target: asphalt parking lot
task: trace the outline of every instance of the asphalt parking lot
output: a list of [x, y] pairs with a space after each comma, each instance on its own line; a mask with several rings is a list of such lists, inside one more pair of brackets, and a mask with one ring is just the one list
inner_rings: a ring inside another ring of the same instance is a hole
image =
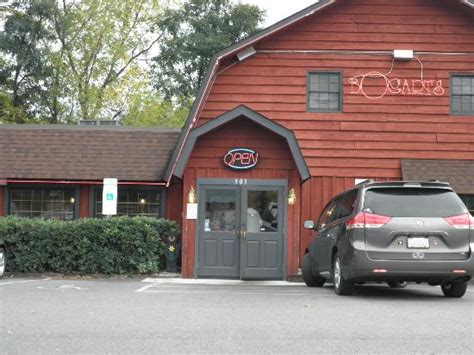
[[0, 354], [53, 353], [287, 353], [439, 353], [473, 354], [474, 350], [474, 284], [463, 299], [446, 299], [438, 287], [409, 285], [406, 289], [390, 289], [383, 285], [359, 287], [353, 297], [337, 297], [331, 288], [311, 289], [302, 285], [281, 282], [259, 283], [201, 281], [195, 282], [161, 279], [138, 280], [100, 279], [30, 279], [16, 278], [0, 280]]

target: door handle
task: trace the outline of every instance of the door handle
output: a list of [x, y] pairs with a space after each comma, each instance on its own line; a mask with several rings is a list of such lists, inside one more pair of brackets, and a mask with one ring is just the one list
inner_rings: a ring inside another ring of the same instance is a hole
[[236, 232], [236, 238], [239, 239], [241, 238], [241, 229], [237, 229]]
[[245, 241], [246, 237], [247, 231], [244, 230], [242, 233], [243, 233], [243, 238]]

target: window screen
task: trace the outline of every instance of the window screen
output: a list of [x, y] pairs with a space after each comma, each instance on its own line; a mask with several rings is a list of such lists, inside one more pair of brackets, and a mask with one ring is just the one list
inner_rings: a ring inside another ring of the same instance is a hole
[[309, 111], [324, 112], [341, 112], [341, 73], [316, 72], [309, 74], [308, 83], [308, 107]]
[[474, 115], [474, 75], [453, 75], [451, 79], [451, 112], [455, 114], [461, 114]]

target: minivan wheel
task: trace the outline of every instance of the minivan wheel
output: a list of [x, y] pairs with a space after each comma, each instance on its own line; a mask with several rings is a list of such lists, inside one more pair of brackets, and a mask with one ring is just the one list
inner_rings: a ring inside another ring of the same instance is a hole
[[0, 279], [3, 275], [5, 270], [6, 262], [6, 254], [4, 249], [2, 248], [0, 248]]
[[341, 261], [337, 254], [334, 259], [333, 265], [334, 283], [334, 290], [337, 295], [352, 295], [354, 291], [354, 283], [350, 281], [345, 279], [342, 272], [342, 268]]
[[467, 281], [461, 280], [456, 280], [458, 281], [453, 281], [445, 283], [444, 282], [441, 286], [443, 293], [446, 297], [455, 298], [459, 298], [463, 297], [466, 292], [468, 284]]
[[311, 262], [309, 254], [305, 254], [303, 258], [303, 262], [302, 269], [303, 279], [305, 283], [308, 287], [322, 287], [324, 284], [326, 280], [325, 278], [321, 277], [314, 276], [312, 272]]

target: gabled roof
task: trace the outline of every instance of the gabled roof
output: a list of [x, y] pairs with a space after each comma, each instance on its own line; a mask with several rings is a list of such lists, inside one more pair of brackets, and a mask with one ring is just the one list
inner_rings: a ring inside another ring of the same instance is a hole
[[[170, 162], [165, 175], [168, 185], [174, 174], [175, 169], [181, 156], [184, 146], [192, 128], [195, 124], [209, 91], [212, 86], [219, 67], [223, 60], [227, 59], [252, 46], [258, 42], [271, 36], [278, 32], [282, 31], [289, 27], [294, 25], [332, 5], [342, 2], [344, 0], [318, 0], [312, 5], [306, 8], [243, 40], [215, 54], [211, 60], [210, 65], [203, 80], [203, 83], [197, 95], [190, 112], [178, 141], [176, 148], [171, 157]], [[474, 10], [474, 0], [446, 0], [444, 1], [468, 6], [472, 10]]]
[[196, 142], [199, 137], [216, 129], [236, 119], [244, 117], [285, 139], [287, 143], [302, 181], [307, 180], [310, 176], [309, 170], [305, 163], [304, 159], [295, 136], [293, 132], [254, 111], [247, 107], [242, 105], [208, 122], [201, 126], [192, 130], [187, 139], [180, 158], [174, 170], [174, 177], [182, 178], [183, 174]]
[[0, 125], [0, 179], [25, 180], [77, 180], [96, 181], [108, 177], [117, 178], [121, 181], [162, 182], [169, 158], [176, 144], [180, 131], [176, 129], [136, 128], [105, 126], [31, 125]]

